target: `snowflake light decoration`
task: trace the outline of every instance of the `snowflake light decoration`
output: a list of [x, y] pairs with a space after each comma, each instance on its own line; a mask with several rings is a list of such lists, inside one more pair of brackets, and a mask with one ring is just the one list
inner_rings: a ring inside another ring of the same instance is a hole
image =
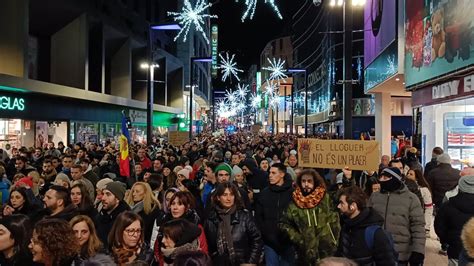
[[252, 94], [252, 98], [251, 103], [250, 105], [252, 110], [255, 111], [259, 109], [261, 104], [262, 99], [261, 95]]
[[[241, 21], [244, 22], [247, 18], [251, 20], [252, 20], [254, 16], [257, 3], [258, 0], [245, 0], [244, 4], [246, 5], [246, 9], [241, 18]], [[273, 9], [277, 15], [279, 19], [283, 19], [283, 18], [278, 7], [275, 3], [275, 0], [265, 0], [265, 3], [269, 4]], [[238, 0], [236, 0], [237, 3]]]
[[278, 85], [273, 82], [269, 80], [267, 80], [265, 89], [265, 93], [268, 99], [268, 104], [274, 109], [277, 107], [280, 102], [280, 98]]
[[197, 3], [193, 7], [189, 0], [185, 0], [183, 8], [180, 12], [168, 12], [168, 16], [173, 16], [174, 20], [180, 24], [182, 28], [174, 39], [174, 41], [178, 40], [182, 35], [184, 43], [187, 39], [187, 36], [190, 29], [193, 24], [196, 32], [201, 32], [204, 38], [208, 44], [210, 43], [204, 31], [203, 26], [205, 23], [204, 18], [217, 18], [217, 15], [205, 14], [205, 11], [213, 5], [208, 3], [204, 0], [197, 0]]
[[221, 64], [217, 67], [223, 70], [221, 71], [223, 75], [222, 78], [223, 83], [224, 82], [229, 78], [231, 79], [233, 75], [237, 80], [237, 81], [241, 81], [240, 80], [238, 76], [238, 72], [243, 72], [243, 70], [237, 68], [237, 64], [234, 60], [235, 54], [233, 54], [230, 58], [228, 53], [226, 51], [226, 55], [225, 59], [220, 53], [219, 56], [221, 60]]
[[246, 97], [249, 91], [249, 86], [247, 85], [238, 84], [238, 90], [236, 91], [240, 101], [245, 101], [246, 99]]
[[275, 58], [272, 59], [274, 60], [270, 60], [268, 57], [267, 60], [269, 62], [270, 66], [268, 67], [264, 67], [261, 69], [267, 70], [271, 72], [270, 76], [270, 80], [274, 80], [285, 79], [289, 77], [285, 74], [286, 70], [284, 67], [286, 61], [279, 58], [278, 60]]

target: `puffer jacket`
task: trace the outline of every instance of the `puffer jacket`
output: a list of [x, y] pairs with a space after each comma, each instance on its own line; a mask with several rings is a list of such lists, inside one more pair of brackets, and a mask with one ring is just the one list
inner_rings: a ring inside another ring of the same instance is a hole
[[[253, 218], [250, 212], [246, 210], [238, 210], [233, 214], [231, 214], [231, 233], [233, 241], [233, 245], [236, 256], [236, 261], [230, 263], [231, 265], [252, 264], [258, 264], [261, 256], [263, 244], [261, 234], [256, 226]], [[205, 232], [208, 242], [209, 253], [215, 265], [224, 265], [229, 259], [229, 257], [218, 254], [217, 243], [219, 237], [218, 230], [221, 219], [215, 209], [213, 209], [205, 225]]]
[[286, 235], [278, 229], [278, 223], [281, 218], [283, 213], [288, 207], [292, 198], [293, 189], [292, 184], [291, 177], [285, 175], [285, 180], [282, 186], [271, 185], [263, 190], [260, 196], [256, 201], [256, 211], [255, 215], [258, 226], [262, 234], [263, 240], [265, 245], [269, 246], [278, 253], [279, 253], [289, 246]]
[[440, 239], [440, 243], [445, 243], [449, 244], [447, 252], [449, 258], [458, 259], [463, 247], [461, 239], [461, 231], [469, 219], [474, 217], [474, 194], [471, 194], [460, 192], [456, 196], [451, 198], [445, 203], [441, 207], [436, 217], [435, 216], [434, 226], [436, 233]]
[[408, 261], [412, 252], [417, 252], [421, 254], [425, 254], [425, 245], [426, 239], [424, 226], [425, 224], [423, 210], [417, 196], [408, 190], [409, 189], [404, 185], [394, 192], [374, 192], [369, 199], [369, 206], [373, 207], [384, 219], [384, 229], [393, 235], [395, 249], [399, 255], [399, 261]]
[[427, 177], [427, 181], [428, 181], [432, 190], [433, 203], [438, 206], [441, 206], [442, 201], [446, 192], [453, 189], [457, 185], [460, 178], [460, 171], [456, 169], [452, 168], [451, 164], [446, 164], [442, 163], [428, 173]]
[[374, 242], [373, 249], [370, 251], [365, 238], [365, 232], [367, 227], [375, 225], [383, 226], [384, 220], [376, 211], [371, 208], [364, 208], [358, 216], [352, 219], [347, 218], [343, 219], [343, 225], [340, 239], [339, 237], [338, 255], [354, 260], [358, 265], [365, 266], [365, 265], [390, 266], [397, 265], [397, 259], [392, 249], [392, 245], [386, 234], [381, 230], [377, 230], [374, 235], [373, 244]]
[[[298, 265], [315, 265], [321, 259], [331, 256], [336, 252], [340, 228], [339, 217], [338, 213], [334, 210], [331, 198], [323, 187], [318, 196], [313, 197], [313, 201], [310, 200], [311, 195], [317, 194], [315, 189], [309, 196], [303, 197], [298, 187], [293, 194], [292, 201], [285, 212], [284, 212], [279, 224], [279, 228], [284, 232], [287, 237], [295, 246], [298, 257]], [[303, 206], [299, 202], [312, 202]]]

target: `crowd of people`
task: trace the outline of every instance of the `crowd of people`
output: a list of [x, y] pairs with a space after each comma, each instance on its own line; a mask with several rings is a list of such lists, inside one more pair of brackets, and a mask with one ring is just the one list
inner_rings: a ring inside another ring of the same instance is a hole
[[466, 265], [474, 259], [474, 168], [467, 167], [461, 171], [453, 169], [449, 155], [438, 147], [433, 150], [433, 159], [423, 168], [418, 158], [416, 149], [405, 145], [401, 159], [383, 155], [379, 169], [355, 170], [345, 167], [341, 169], [321, 169], [303, 168], [298, 165], [297, 136], [284, 134], [272, 135], [239, 132], [231, 135], [202, 134], [179, 147], [171, 145], [164, 139], [150, 146], [137, 143], [129, 145], [131, 175], [121, 176], [118, 149], [115, 143], [79, 143], [67, 146], [50, 142], [46, 147], [0, 149], [0, 190], [2, 201], [0, 224], [0, 265], [219, 265], [424, 265], [426, 238], [430, 238], [434, 216], [434, 229], [449, 260], [449, 265]]

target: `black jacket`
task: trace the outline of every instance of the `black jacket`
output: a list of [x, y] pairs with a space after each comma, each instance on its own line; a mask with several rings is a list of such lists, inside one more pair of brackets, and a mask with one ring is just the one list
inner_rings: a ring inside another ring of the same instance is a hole
[[432, 190], [433, 203], [439, 206], [441, 206], [442, 201], [446, 192], [452, 189], [457, 185], [460, 178], [460, 171], [456, 169], [452, 168], [451, 164], [443, 164], [445, 163], [439, 165], [434, 169], [429, 172], [427, 181], [428, 181]]
[[[260, 190], [261, 193], [263, 191], [262, 190], [268, 186], [268, 173], [258, 168], [257, 164], [256, 164], [255, 160], [251, 159], [247, 158], [249, 159], [245, 159], [241, 164], [241, 167], [245, 166], [250, 170], [252, 174], [246, 176], [246, 180], [249, 187], [250, 188], [256, 190]], [[260, 193], [255, 193], [258, 194]], [[256, 196], [258, 195], [253, 195]]]
[[368, 226], [375, 225], [383, 226], [384, 218], [371, 208], [367, 208], [362, 210], [360, 214], [353, 219], [347, 218], [343, 219], [343, 225], [340, 239], [339, 237], [338, 255], [351, 259], [358, 263], [358, 265], [378, 265], [397, 265], [397, 259], [394, 254], [392, 245], [389, 239], [382, 229], [377, 230], [374, 235], [374, 248], [370, 250], [366, 243], [365, 235], [365, 231]]
[[147, 214], [143, 210], [139, 212], [138, 213], [138, 214], [142, 219], [144, 223], [144, 235], [145, 243], [150, 243], [152, 233], [154, 226], [155, 220], [159, 217], [163, 216], [164, 214], [162, 210], [157, 206], [156, 206], [154, 210], [151, 213]]
[[457, 259], [461, 253], [463, 245], [460, 237], [463, 227], [468, 220], [474, 216], [474, 194], [470, 194], [459, 192], [459, 194], [449, 199], [449, 201], [444, 203], [439, 210], [434, 222], [435, 231], [439, 238], [441, 243], [446, 243], [449, 245], [448, 250], [448, 257]]
[[261, 256], [263, 244], [260, 232], [256, 226], [253, 218], [250, 212], [246, 210], [238, 210], [233, 214], [231, 216], [231, 221], [233, 245], [236, 256], [236, 261], [229, 263], [229, 256], [219, 255], [217, 248], [219, 222], [222, 221], [215, 209], [213, 209], [205, 225], [205, 232], [208, 242], [209, 254], [213, 261], [214, 265], [229, 265], [252, 264], [258, 264]]
[[278, 252], [282, 252], [288, 246], [290, 241], [286, 239], [286, 235], [278, 229], [278, 224], [283, 212], [287, 209], [292, 199], [293, 188], [291, 178], [287, 175], [282, 186], [271, 185], [262, 191], [260, 197], [256, 201], [256, 213], [255, 213], [257, 224], [261, 231], [264, 243]]
[[101, 210], [96, 217], [96, 223], [95, 221], [97, 231], [97, 235], [104, 245], [104, 247], [108, 247], [108, 235], [111, 229], [114, 222], [119, 214], [126, 211], [129, 211], [130, 209], [129, 205], [123, 201], [120, 201], [118, 205], [110, 214], [106, 211], [105, 210]]

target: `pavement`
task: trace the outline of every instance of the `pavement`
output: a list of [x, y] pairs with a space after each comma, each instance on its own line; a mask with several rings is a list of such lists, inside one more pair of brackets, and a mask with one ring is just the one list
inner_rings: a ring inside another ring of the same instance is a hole
[[431, 233], [430, 238], [426, 238], [425, 260], [424, 265], [431, 266], [447, 266], [448, 264], [448, 257], [443, 255], [441, 255], [438, 253], [441, 248], [440, 244], [434, 231], [434, 226], [432, 226], [431, 228], [430, 235]]

